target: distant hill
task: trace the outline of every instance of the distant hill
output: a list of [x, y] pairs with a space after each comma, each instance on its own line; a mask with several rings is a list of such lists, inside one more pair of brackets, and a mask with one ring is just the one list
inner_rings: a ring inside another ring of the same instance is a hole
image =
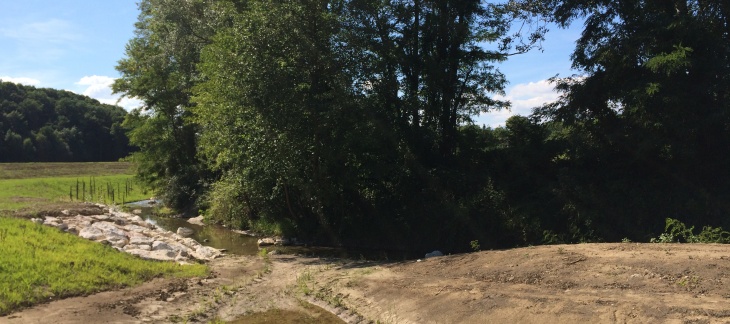
[[126, 115], [126, 111], [120, 107], [101, 103], [94, 99], [67, 91], [29, 86], [0, 81], [0, 162], [73, 162], [114, 161], [126, 156], [130, 153], [129, 141], [121, 125]]

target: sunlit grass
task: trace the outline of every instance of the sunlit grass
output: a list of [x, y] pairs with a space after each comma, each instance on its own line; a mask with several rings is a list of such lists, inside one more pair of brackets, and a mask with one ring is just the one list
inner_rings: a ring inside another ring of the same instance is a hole
[[152, 194], [148, 189], [134, 180], [133, 169], [130, 163], [124, 162], [106, 162], [102, 163], [6, 163], [0, 164], [0, 210], [15, 210], [27, 208], [39, 209], [47, 205], [56, 205], [71, 202], [96, 202], [108, 204], [128, 202], [150, 198]]
[[54, 228], [36, 224], [26, 220], [0, 216], [0, 315], [22, 306], [28, 306], [54, 298], [88, 294], [112, 288], [134, 285], [158, 276], [201, 276], [207, 274], [207, 267], [203, 265], [188, 265], [182, 266], [172, 262], [160, 262], [143, 260], [101, 244], [89, 241], [60, 231]]

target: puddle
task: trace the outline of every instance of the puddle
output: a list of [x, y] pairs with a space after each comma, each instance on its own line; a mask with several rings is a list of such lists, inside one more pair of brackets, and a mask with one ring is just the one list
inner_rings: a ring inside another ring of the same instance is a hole
[[305, 309], [304, 311], [292, 311], [288, 310], [274, 309], [264, 312], [246, 315], [227, 323], [234, 324], [245, 324], [276, 323], [301, 323], [324, 324], [341, 324], [345, 322], [335, 315], [317, 306], [307, 303], [303, 305]]

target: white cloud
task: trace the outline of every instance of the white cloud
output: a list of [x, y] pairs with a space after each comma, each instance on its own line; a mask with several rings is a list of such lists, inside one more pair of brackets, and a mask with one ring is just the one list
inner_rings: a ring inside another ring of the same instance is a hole
[[547, 80], [541, 80], [541, 81], [518, 84], [508, 89], [505, 96], [497, 95], [494, 99], [505, 100], [509, 100], [512, 105], [512, 109], [491, 112], [479, 115], [475, 119], [476, 124], [483, 124], [490, 127], [495, 127], [504, 126], [506, 120], [513, 115], [519, 115], [526, 116], [532, 113], [532, 108], [557, 100], [560, 95], [552, 89], [555, 87]]
[[35, 86], [39, 85], [42, 81], [33, 78], [25, 77], [16, 77], [4, 76], [0, 76], [0, 80], [7, 82], [9, 82], [27, 85], [31, 86]]
[[128, 111], [139, 107], [143, 104], [141, 100], [134, 98], [121, 98], [121, 95], [112, 93], [111, 85], [112, 85], [115, 79], [107, 76], [100, 76], [95, 75], [91, 76], [85, 76], [75, 83], [81, 86], [85, 86], [85, 89], [82, 94], [98, 100], [103, 103], [107, 104], [120, 106]]

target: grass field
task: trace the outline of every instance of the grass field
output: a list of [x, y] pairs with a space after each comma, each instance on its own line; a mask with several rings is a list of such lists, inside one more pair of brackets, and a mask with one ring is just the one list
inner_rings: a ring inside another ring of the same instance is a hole
[[0, 210], [39, 209], [65, 202], [82, 201], [99, 202], [109, 204], [140, 200], [149, 198], [152, 193], [134, 180], [132, 165], [126, 162], [107, 162], [103, 163], [0, 163]]
[[52, 227], [39, 225], [23, 219], [0, 217], [0, 316], [21, 306], [28, 306], [54, 298], [87, 294], [113, 288], [134, 285], [159, 276], [201, 276], [207, 273], [206, 265], [190, 265], [182, 266], [172, 262], [146, 261], [104, 245], [86, 240], [71, 234], [64, 233]]
[[[122, 202], [117, 193], [124, 192], [123, 198], [129, 201], [149, 198], [151, 194], [134, 182], [130, 163], [20, 163], [16, 164], [0, 164], [0, 315], [6, 314], [20, 307], [28, 306], [52, 299], [92, 293], [112, 288], [133, 285], [158, 276], [204, 276], [208, 271], [206, 265], [194, 265], [182, 266], [172, 262], [159, 262], [143, 260], [98, 243], [92, 242], [47, 226], [40, 225], [13, 216], [27, 217], [37, 212], [62, 209], [75, 204], [80, 200], [109, 203], [112, 186], [116, 192], [115, 201]], [[77, 199], [77, 182], [79, 190]]]

